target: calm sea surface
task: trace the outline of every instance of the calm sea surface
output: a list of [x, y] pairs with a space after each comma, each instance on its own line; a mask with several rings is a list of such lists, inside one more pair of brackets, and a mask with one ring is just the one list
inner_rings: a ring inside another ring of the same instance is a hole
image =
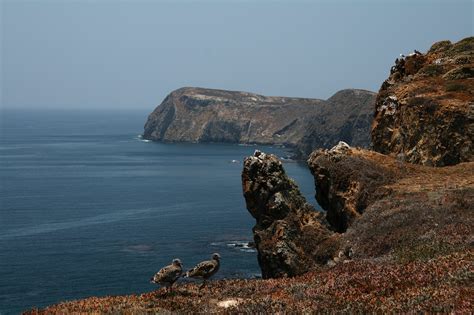
[[[166, 144], [143, 141], [139, 137], [148, 113], [144, 111], [103, 112], [99, 111], [36, 111], [2, 110], [0, 114], [0, 314], [16, 313], [35, 306], [41, 307], [64, 300], [76, 299], [94, 295], [112, 295], [147, 292], [156, 287], [148, 282], [153, 273], [176, 257], [180, 257], [187, 268], [216, 252], [222, 255], [222, 268], [217, 277], [256, 277], [260, 274], [255, 251], [231, 246], [237, 243], [251, 240], [254, 220], [247, 212], [242, 194], [240, 177], [243, 158], [257, 149], [282, 155], [287, 154], [282, 149], [218, 144]], [[286, 171], [297, 181], [308, 200], [314, 204], [314, 191], [313, 178], [304, 164], [285, 163]]]

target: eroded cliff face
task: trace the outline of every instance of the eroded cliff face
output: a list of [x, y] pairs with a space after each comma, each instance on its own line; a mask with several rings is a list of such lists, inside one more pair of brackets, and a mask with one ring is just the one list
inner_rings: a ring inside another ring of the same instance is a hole
[[426, 54], [414, 53], [404, 58], [397, 59], [396, 64], [392, 67], [390, 76], [382, 85], [376, 99], [374, 118], [371, 132], [374, 151], [394, 156], [401, 160], [418, 164], [437, 166], [453, 165], [465, 161], [474, 161], [474, 37], [470, 37], [453, 44], [448, 41], [435, 43]]
[[305, 157], [316, 147], [331, 147], [341, 138], [352, 144], [365, 147], [369, 145], [368, 133], [372, 116], [368, 114], [372, 109], [375, 98], [374, 92], [359, 90], [342, 90], [328, 100], [280, 97], [268, 97], [250, 93], [198, 88], [183, 88], [172, 92], [150, 115], [145, 125], [144, 138], [161, 141], [214, 142], [278, 144], [297, 147], [298, 157]]
[[287, 277], [302, 274], [319, 264], [324, 264], [334, 256], [334, 252], [338, 247], [339, 236], [330, 230], [323, 213], [315, 211], [313, 207], [307, 203], [296, 185], [286, 174], [281, 163], [276, 156], [258, 151], [253, 155], [245, 159], [242, 175], [243, 190], [248, 210], [256, 220], [256, 224], [253, 230], [255, 243], [258, 251], [258, 259], [262, 272], [263, 278]]

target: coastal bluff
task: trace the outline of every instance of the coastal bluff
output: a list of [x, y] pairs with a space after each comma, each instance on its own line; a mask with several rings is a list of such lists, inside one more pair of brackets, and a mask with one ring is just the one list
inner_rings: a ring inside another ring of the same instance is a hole
[[314, 148], [330, 147], [340, 140], [362, 147], [368, 147], [370, 142], [369, 131], [372, 118], [372, 110], [375, 99], [375, 93], [363, 90], [349, 89], [340, 91], [327, 100], [301, 98], [264, 96], [252, 93], [190, 87], [184, 87], [171, 92], [149, 116], [144, 128], [143, 138], [156, 141], [171, 142], [214, 142], [252, 144], [282, 145], [293, 148], [298, 157], [307, 157]]

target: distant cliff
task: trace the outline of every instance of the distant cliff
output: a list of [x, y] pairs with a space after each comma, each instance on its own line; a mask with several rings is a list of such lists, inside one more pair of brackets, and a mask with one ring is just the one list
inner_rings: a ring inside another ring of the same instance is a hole
[[372, 131], [373, 150], [396, 157], [400, 160], [424, 165], [439, 166], [451, 165], [467, 161], [474, 161], [474, 37], [468, 37], [454, 44], [448, 41], [442, 41], [434, 44], [426, 54], [414, 53], [404, 58], [397, 59], [389, 77], [382, 85], [377, 97]]
[[370, 127], [373, 117], [373, 106], [375, 102], [376, 94], [365, 90], [351, 89], [345, 89], [336, 93], [326, 101], [325, 106], [321, 108], [321, 112], [305, 120], [305, 128], [303, 136], [297, 145], [297, 153], [302, 157], [307, 157], [314, 149], [321, 148], [330, 148], [337, 144], [339, 141], [343, 141], [353, 146], [368, 147], [370, 143]]
[[315, 148], [332, 146], [341, 138], [354, 145], [369, 146], [368, 132], [372, 118], [370, 114], [375, 98], [375, 93], [361, 90], [342, 90], [328, 100], [282, 97], [268, 97], [252, 93], [188, 87], [173, 91], [164, 100], [149, 116], [144, 128], [144, 138], [152, 140], [175, 142], [218, 142], [258, 144], [279, 144], [298, 148], [298, 155], [306, 156]]

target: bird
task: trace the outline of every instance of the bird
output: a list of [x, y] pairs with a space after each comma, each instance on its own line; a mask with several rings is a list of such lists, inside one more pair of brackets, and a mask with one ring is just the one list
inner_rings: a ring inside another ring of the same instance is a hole
[[156, 284], [163, 285], [167, 288], [169, 292], [171, 292], [173, 284], [182, 276], [183, 272], [183, 266], [181, 260], [175, 257], [170, 265], [166, 266], [162, 268], [151, 278], [151, 282]]
[[199, 289], [200, 290], [205, 286], [208, 279], [218, 272], [220, 265], [220, 260], [221, 256], [217, 253], [214, 253], [211, 260], [201, 262], [191, 269], [187, 271], [185, 276], [189, 278], [194, 278], [203, 279], [203, 282]]

